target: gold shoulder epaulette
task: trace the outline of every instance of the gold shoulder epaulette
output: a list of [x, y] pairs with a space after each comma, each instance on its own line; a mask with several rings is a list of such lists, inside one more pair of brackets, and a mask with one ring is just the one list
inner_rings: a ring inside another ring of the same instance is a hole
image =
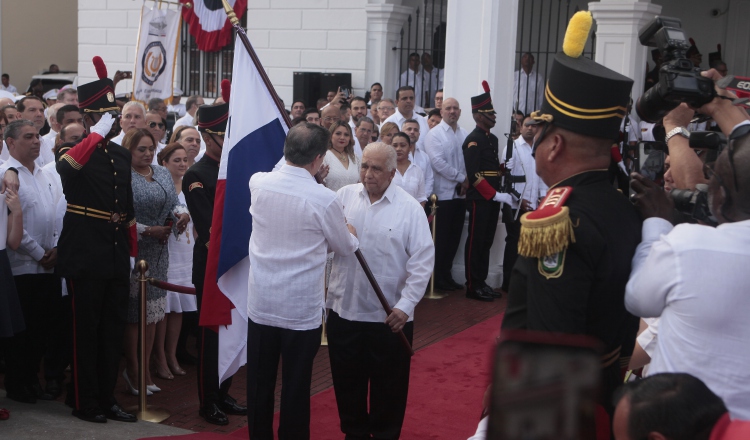
[[563, 205], [572, 192], [572, 187], [558, 187], [550, 190], [547, 194], [541, 205], [537, 210], [524, 214], [521, 219], [521, 228], [518, 247], [518, 254], [527, 257], [541, 258], [558, 253], [566, 249], [570, 243], [575, 243], [575, 238], [572, 221], [571, 221], [568, 207]]

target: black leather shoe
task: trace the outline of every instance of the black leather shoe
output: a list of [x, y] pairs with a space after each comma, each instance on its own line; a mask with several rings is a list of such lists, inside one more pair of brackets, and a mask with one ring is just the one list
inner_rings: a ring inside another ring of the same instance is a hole
[[247, 415], [247, 407], [242, 406], [237, 404], [235, 399], [228, 395], [224, 398], [224, 401], [219, 404], [220, 409], [226, 414], [237, 415]]
[[436, 280], [434, 285], [435, 289], [443, 291], [452, 291], [457, 290], [452, 283], [449, 283], [444, 281], [440, 281]]
[[55, 379], [51, 379], [46, 382], [45, 391], [47, 394], [51, 396], [53, 400], [58, 398], [62, 393], [61, 385], [59, 381]]
[[447, 284], [452, 285], [453, 289], [456, 290], [460, 290], [464, 288], [464, 285], [458, 283], [454, 280], [452, 278], [448, 280], [447, 279]]
[[494, 298], [483, 290], [471, 290], [467, 288], [466, 295], [465, 293], [466, 298], [487, 302], [490, 302], [494, 300]]
[[31, 387], [24, 387], [22, 386], [17, 389], [11, 389], [7, 390], [7, 398], [21, 403], [36, 404], [37, 398]]
[[209, 423], [217, 425], [228, 425], [229, 421], [225, 413], [221, 410], [217, 404], [213, 403], [204, 406], [200, 408], [199, 413], [200, 416]]
[[493, 298], [497, 299], [502, 298], [502, 294], [503, 293], [495, 291], [492, 287], [485, 285], [482, 290], [487, 294]]
[[107, 419], [105, 415], [101, 409], [97, 407], [90, 408], [81, 410], [73, 410], [72, 415], [84, 421], [96, 423], [106, 423]]
[[123, 422], [137, 422], [137, 418], [136, 415], [127, 412], [122, 409], [118, 404], [114, 404], [114, 405], [104, 412], [107, 419]]
[[50, 394], [44, 391], [39, 383], [36, 383], [30, 387], [33, 393], [38, 400], [44, 400], [48, 401], [55, 400], [55, 397], [54, 397]]

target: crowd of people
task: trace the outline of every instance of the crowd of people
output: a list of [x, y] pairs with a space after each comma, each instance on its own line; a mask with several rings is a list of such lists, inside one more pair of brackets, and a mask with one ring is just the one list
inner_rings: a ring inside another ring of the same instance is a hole
[[[69, 380], [65, 400], [77, 418], [91, 422], [136, 422], [136, 417], [121, 408], [113, 392], [120, 373], [130, 394], [161, 392], [152, 375], [166, 381], [185, 374], [184, 364], [197, 364], [199, 413], [208, 423], [227, 425], [230, 415], [247, 415], [251, 438], [273, 438], [274, 393], [280, 359], [282, 388], [279, 437], [309, 439], [311, 366], [319, 348], [323, 319], [327, 322], [330, 363], [341, 429], [347, 438], [398, 438], [404, 421], [411, 359], [402, 344], [413, 339], [414, 312], [432, 276], [439, 291], [462, 290], [467, 299], [486, 302], [508, 295], [503, 328], [594, 336], [602, 345], [600, 402], [616, 438], [708, 438], [712, 431], [750, 417], [750, 377], [745, 371], [744, 267], [750, 260], [747, 241], [750, 117], [718, 86], [715, 99], [699, 108], [679, 104], [661, 120], [668, 157], [663, 182], [628, 172], [635, 160], [632, 146], [644, 137], [628, 116], [633, 81], [577, 54], [567, 47], [555, 57], [546, 82], [533, 69], [533, 54], [523, 53], [514, 93], [514, 129], [503, 143], [491, 132], [497, 121], [489, 86], [471, 100], [472, 132], [457, 124], [462, 112], [458, 98], [443, 96], [441, 70], [432, 70], [431, 58], [414, 54], [393, 98], [386, 98], [381, 83], [372, 84], [366, 98], [333, 91], [311, 108], [297, 100], [288, 108], [292, 123], [277, 168], [250, 178], [253, 231], [249, 244], [247, 408], [228, 394], [232, 378], [219, 383], [217, 333], [196, 323], [203, 295], [217, 181], [231, 96], [227, 84], [212, 105], [198, 95], [170, 101], [127, 102], [114, 95], [116, 79], [108, 79], [102, 59], [94, 58], [99, 80], [46, 97], [33, 90], [18, 100], [0, 99], [3, 146], [0, 159], [0, 355], [4, 361], [7, 398], [26, 403], [59, 398]], [[676, 216], [669, 190], [703, 190], [714, 225]], [[140, 316], [136, 261], [145, 260], [151, 277], [196, 290], [194, 295], [147, 286], [145, 316]], [[698, 155], [689, 145], [689, 130], [714, 126], [728, 138], [726, 149]], [[506, 232], [501, 286], [489, 285], [490, 251], [501, 218]], [[659, 415], [680, 406], [680, 420], [697, 422], [693, 432], [677, 429], [674, 423], [644, 415], [644, 405]], [[392, 311], [383, 310], [357, 260], [367, 259]], [[462, 284], [454, 279], [453, 263], [468, 215]], [[646, 378], [619, 392], [623, 369], [641, 370]], [[433, 193], [438, 209], [434, 243], [427, 213]], [[145, 318], [145, 359], [138, 359], [138, 323]], [[417, 73], [430, 76], [429, 87], [409, 83]], [[145, 365], [146, 391], [138, 388], [139, 365]], [[195, 335], [199, 356], [189, 354], [187, 339]], [[716, 81], [724, 75], [713, 68], [702, 75]], [[680, 392], [684, 397], [665, 400], [664, 394]], [[696, 114], [707, 116], [697, 127]]]

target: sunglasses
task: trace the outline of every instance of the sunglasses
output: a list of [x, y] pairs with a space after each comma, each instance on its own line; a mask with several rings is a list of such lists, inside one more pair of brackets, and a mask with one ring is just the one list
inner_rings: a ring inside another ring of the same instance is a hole
[[158, 126], [161, 129], [165, 128], [165, 124], [163, 123], [151, 122], [147, 125], [151, 128], [154, 128]]

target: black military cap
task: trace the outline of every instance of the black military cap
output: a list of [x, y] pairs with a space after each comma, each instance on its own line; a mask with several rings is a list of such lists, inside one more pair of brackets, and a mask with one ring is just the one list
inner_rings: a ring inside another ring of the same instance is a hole
[[113, 81], [107, 77], [107, 70], [101, 57], [95, 56], [92, 60], [96, 70], [99, 79], [93, 82], [81, 85], [77, 89], [79, 101], [79, 108], [85, 113], [103, 113], [111, 111], [119, 112], [119, 108], [115, 102], [114, 89]]
[[541, 111], [532, 113], [532, 117], [536, 120], [550, 122], [557, 126], [579, 134], [613, 140], [618, 137], [621, 123], [626, 114], [632, 88], [634, 81], [581, 55], [592, 23], [590, 12], [582, 11], [575, 14], [569, 25], [563, 47], [564, 51], [557, 54], [554, 59], [548, 77]]
[[222, 97], [225, 102], [217, 105], [204, 105], [200, 106], [197, 113], [198, 131], [221, 135], [225, 134], [228, 117], [230, 88], [231, 84], [229, 80], [225, 79], [221, 83], [221, 89]]
[[485, 91], [486, 92], [471, 98], [472, 108], [472, 113], [481, 113], [496, 114], [491, 100], [489, 84], [483, 80], [482, 85]]

